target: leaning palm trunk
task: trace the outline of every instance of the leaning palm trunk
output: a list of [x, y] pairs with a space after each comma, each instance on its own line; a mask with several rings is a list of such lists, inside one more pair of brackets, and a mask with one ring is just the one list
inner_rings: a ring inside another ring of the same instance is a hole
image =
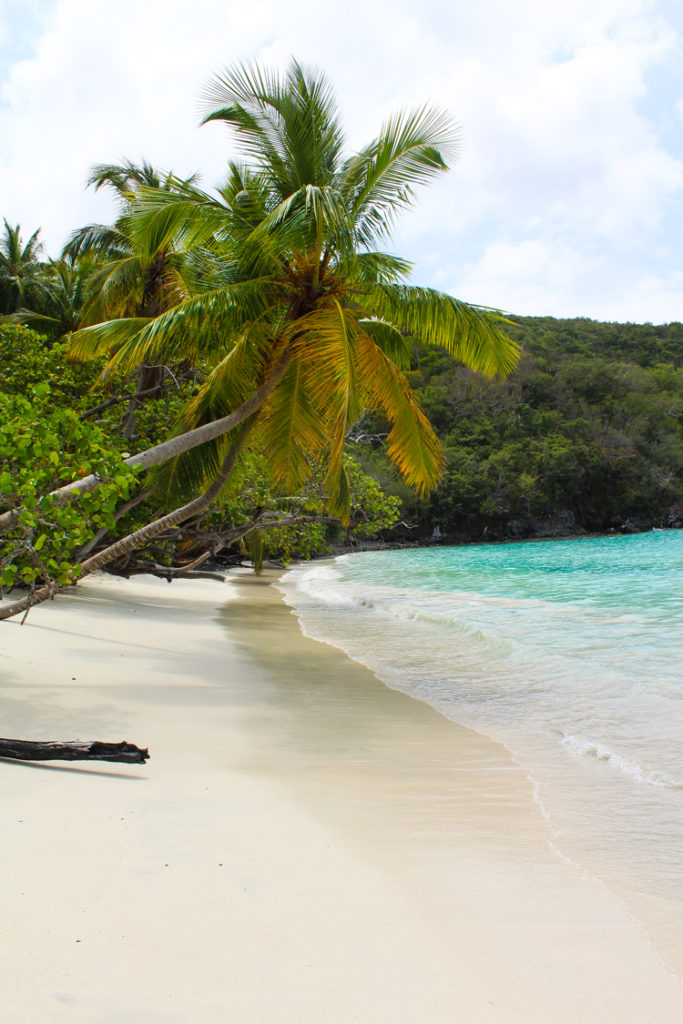
[[[277, 387], [293, 358], [293, 352], [287, 351], [280, 358], [264, 381], [238, 409], [221, 419], [210, 422], [123, 460], [124, 464], [149, 469], [162, 464], [198, 446], [228, 433], [260, 409]], [[91, 474], [57, 489], [49, 495], [65, 501], [78, 495], [92, 492], [104, 481], [98, 474]], [[14, 508], [0, 515], [0, 530], [10, 529], [18, 520], [21, 508]]]
[[[193, 517], [206, 511], [221, 492], [232, 472], [250, 430], [246, 429], [234, 443], [222, 464], [220, 472], [211, 485], [204, 493], [191, 501], [123, 538], [80, 563], [79, 580], [132, 551], [166, 531]], [[33, 591], [18, 601], [0, 610], [0, 620], [10, 618], [22, 612], [27, 612], [32, 607], [52, 598], [67, 586], [52, 582]]]

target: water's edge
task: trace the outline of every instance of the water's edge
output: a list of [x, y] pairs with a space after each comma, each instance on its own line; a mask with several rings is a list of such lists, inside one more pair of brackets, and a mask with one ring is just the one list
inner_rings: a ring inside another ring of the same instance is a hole
[[[277, 584], [307, 635], [332, 644], [371, 669], [385, 684], [431, 705], [446, 717], [502, 744], [530, 779], [549, 830], [549, 840], [557, 854], [602, 881], [633, 911], [679, 978], [683, 975], [683, 952], [676, 922], [683, 911], [683, 780], [679, 776], [679, 719], [670, 717], [671, 706], [681, 710], [671, 651], [663, 650], [654, 672], [660, 688], [657, 692], [635, 666], [633, 633], [639, 644], [671, 616], [669, 557], [661, 559], [662, 609], [646, 608], [638, 621], [618, 607], [619, 588], [602, 578], [604, 550], [591, 570], [602, 588], [587, 601], [584, 588], [560, 603], [548, 599], [548, 578], [538, 578], [522, 601], [517, 592], [521, 569], [507, 564], [501, 589], [499, 564], [479, 573], [478, 591], [459, 591], [458, 604], [445, 609], [443, 593], [436, 590], [432, 567], [408, 565], [415, 552], [405, 549], [340, 557], [291, 569]], [[549, 545], [561, 545], [569, 554], [572, 540], [451, 548], [470, 562], [483, 550], [534, 549], [533, 559], [546, 558]], [[648, 748], [648, 737], [640, 735], [642, 710], [657, 706], [660, 751]], [[554, 572], [551, 598], [559, 585], [576, 590], [576, 568]], [[614, 655], [613, 630], [626, 628], [617, 646], [626, 646], [622, 666]], [[552, 623], [548, 641], [530, 619], [531, 612]], [[656, 571], [642, 570], [644, 591], [656, 589]], [[568, 629], [578, 656], [562, 649], [562, 628]], [[386, 559], [400, 559], [405, 568], [393, 579]], [[639, 537], [619, 537], [622, 551], [633, 551]], [[417, 549], [430, 558], [443, 556], [444, 548]], [[528, 706], [539, 712], [533, 729], [528, 729]], [[590, 541], [612, 538], [581, 538], [584, 564]], [[570, 710], [559, 720], [556, 705]], [[421, 588], [411, 586], [422, 573]], [[367, 567], [378, 556], [386, 561]], [[598, 678], [600, 694], [591, 693]], [[587, 580], [585, 563], [578, 571]]]

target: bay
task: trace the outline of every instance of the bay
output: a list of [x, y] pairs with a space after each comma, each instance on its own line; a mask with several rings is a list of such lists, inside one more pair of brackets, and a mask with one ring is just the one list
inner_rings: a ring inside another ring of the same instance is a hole
[[294, 567], [280, 583], [306, 634], [333, 644], [372, 669], [387, 684], [429, 704], [446, 716], [500, 741], [529, 775], [555, 851], [604, 882], [639, 920], [667, 964], [683, 978], [683, 942], [680, 925], [683, 902], [683, 679], [681, 638], [683, 634], [683, 532], [657, 531], [642, 535], [366, 552]]

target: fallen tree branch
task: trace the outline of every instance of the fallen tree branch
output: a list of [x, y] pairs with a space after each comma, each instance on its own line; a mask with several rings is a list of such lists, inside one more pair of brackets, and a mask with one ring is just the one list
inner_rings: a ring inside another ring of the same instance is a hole
[[39, 742], [0, 738], [0, 757], [21, 760], [95, 760], [122, 763], [145, 763], [150, 756], [147, 748], [140, 748], [125, 741], [114, 743], [97, 741], [86, 743], [78, 741], [66, 743], [54, 742]]
[[126, 388], [137, 372], [137, 369], [130, 372], [116, 390], [111, 398], [87, 410], [78, 417], [82, 421], [98, 413], [98, 412], [119, 401], [125, 401], [128, 396], [127, 394], [122, 398], [119, 397], [125, 386]]

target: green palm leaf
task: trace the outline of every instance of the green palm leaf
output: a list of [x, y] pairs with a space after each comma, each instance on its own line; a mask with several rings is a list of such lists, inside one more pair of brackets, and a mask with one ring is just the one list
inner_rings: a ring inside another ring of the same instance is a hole
[[74, 261], [86, 254], [109, 258], [123, 258], [129, 251], [128, 240], [124, 232], [117, 227], [97, 224], [90, 224], [72, 233], [62, 252], [63, 257]]
[[502, 325], [509, 322], [500, 312], [463, 303], [448, 295], [432, 289], [401, 285], [382, 285], [369, 291], [367, 305], [376, 315], [392, 322], [425, 343], [442, 347], [454, 357], [472, 369], [491, 377], [498, 375], [505, 376], [516, 364], [519, 354], [519, 348], [502, 329]]
[[223, 357], [243, 334], [249, 313], [253, 322], [263, 319], [269, 311], [264, 305], [263, 281], [248, 281], [222, 287], [189, 298], [155, 318], [130, 318], [111, 321], [85, 328], [72, 336], [71, 352], [79, 358], [115, 351], [110, 364], [129, 370], [143, 363], [152, 364], [185, 361], [195, 362], [201, 357], [211, 360]]
[[386, 122], [377, 139], [346, 164], [345, 171], [346, 186], [350, 195], [359, 238], [366, 244], [377, 238], [388, 234], [399, 212], [412, 204], [415, 196], [415, 188], [448, 169], [446, 157], [456, 152], [460, 131], [448, 113], [426, 107], [414, 111], [399, 113]]
[[391, 427], [387, 440], [387, 453], [408, 485], [420, 494], [427, 494], [439, 480], [444, 466], [444, 458], [440, 443], [421, 407], [417, 397], [408, 384], [404, 376], [374, 342], [370, 335], [360, 335], [358, 340], [359, 370], [360, 381], [367, 398], [369, 408], [382, 410], [389, 420]]
[[136, 337], [144, 327], [151, 323], [150, 318], [123, 318], [102, 323], [81, 329], [72, 333], [69, 337], [69, 354], [72, 358], [86, 360], [109, 354], [113, 351], [130, 344], [132, 339]]
[[407, 337], [403, 334], [390, 322], [379, 320], [362, 320], [358, 323], [396, 367], [402, 370], [410, 369], [412, 346]]
[[311, 396], [308, 377], [301, 360], [297, 360], [288, 370], [276, 392], [269, 401], [262, 417], [260, 435], [262, 448], [268, 459], [271, 473], [277, 487], [283, 490], [295, 489], [310, 477], [312, 470], [312, 459], [326, 444], [327, 438], [322, 434], [320, 413]]
[[371, 251], [355, 254], [353, 262], [346, 267], [342, 262], [341, 268], [352, 277], [365, 284], [371, 285], [378, 284], [393, 284], [408, 276], [412, 271], [413, 267], [410, 262], [393, 255], [381, 252]]
[[[184, 408], [175, 425], [171, 436], [178, 436], [205, 424], [224, 417], [241, 405], [257, 387], [265, 372], [269, 348], [267, 331], [260, 325], [251, 325], [251, 329], [246, 329], [230, 351], [213, 369], [198, 392]], [[166, 462], [154, 471], [151, 482], [172, 499], [200, 493], [218, 470], [225, 455], [228, 442], [225, 437], [219, 437]]]
[[211, 109], [203, 121], [223, 121], [235, 129], [245, 152], [267, 174], [271, 187], [283, 200], [307, 184], [321, 185], [328, 184], [336, 167], [343, 142], [343, 136], [331, 88], [324, 76], [305, 70], [293, 60], [283, 81], [276, 73], [252, 64], [237, 66], [216, 77], [205, 93], [205, 102]]

